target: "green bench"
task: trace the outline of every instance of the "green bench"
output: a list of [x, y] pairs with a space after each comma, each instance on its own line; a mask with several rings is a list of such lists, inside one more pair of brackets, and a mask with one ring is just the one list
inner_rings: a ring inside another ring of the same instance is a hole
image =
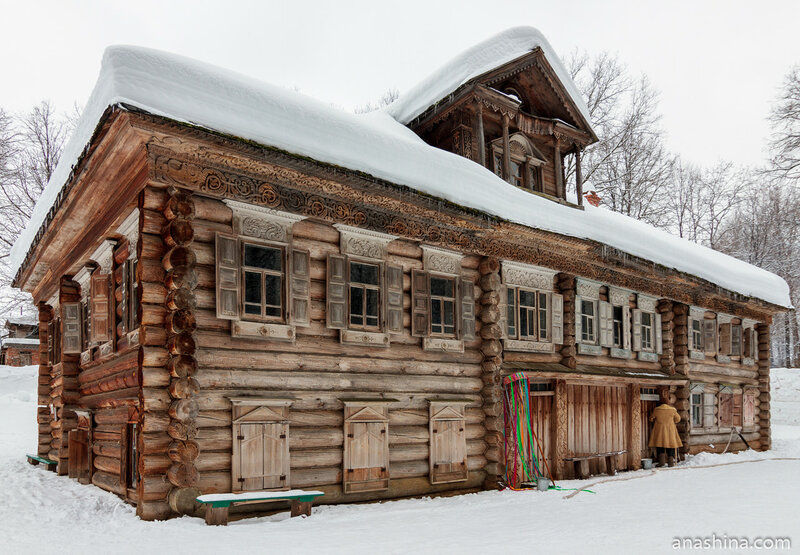
[[33, 465], [44, 464], [46, 469], [50, 471], [56, 471], [57, 467], [57, 462], [44, 457], [39, 456], [30, 454], [25, 455], [29, 464]]
[[238, 493], [212, 494], [202, 495], [196, 498], [197, 502], [206, 505], [205, 522], [209, 525], [227, 525], [230, 507], [236, 504], [291, 500], [291, 517], [304, 515], [310, 517], [312, 504], [316, 497], [324, 495], [322, 491], [287, 490], [289, 491], [267, 491]]

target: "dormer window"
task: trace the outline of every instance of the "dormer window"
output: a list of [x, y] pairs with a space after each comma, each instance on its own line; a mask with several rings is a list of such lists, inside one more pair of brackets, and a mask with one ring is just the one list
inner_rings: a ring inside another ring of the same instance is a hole
[[502, 138], [496, 140], [491, 144], [492, 152], [493, 170], [495, 174], [521, 189], [542, 192], [542, 166], [546, 164], [545, 158], [524, 135], [518, 133], [511, 136], [509, 140], [509, 161], [508, 176], [504, 175], [504, 156]]

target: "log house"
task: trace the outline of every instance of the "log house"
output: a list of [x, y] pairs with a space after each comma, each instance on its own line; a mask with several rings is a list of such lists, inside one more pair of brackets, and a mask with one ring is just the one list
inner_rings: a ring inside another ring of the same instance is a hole
[[[27, 244], [14, 285], [32, 293], [40, 314], [39, 453], [58, 462], [57, 471], [113, 492], [136, 505], [139, 517], [149, 520], [198, 513], [197, 494], [302, 488], [325, 491], [324, 503], [355, 502], [500, 487], [505, 475], [503, 378], [522, 371], [530, 381], [531, 425], [555, 479], [574, 477], [564, 459], [577, 454], [620, 451], [615, 467], [635, 470], [648, 453], [649, 415], [664, 394], [682, 415], [683, 453], [722, 449], [730, 435], [730, 450], [745, 448], [733, 429], [737, 427], [754, 450], [770, 448], [769, 323], [782, 304], [731, 290], [714, 282], [593, 240], [524, 225], [349, 167], [219, 130], [211, 123], [166, 117], [167, 108], [146, 110], [132, 99], [105, 106], [89, 141], [60, 190], [35, 237]], [[545, 41], [451, 89], [400, 121], [431, 148], [448, 151], [528, 194], [583, 216], [580, 176], [576, 205], [565, 198], [564, 157], [572, 155], [579, 169], [581, 151], [597, 139], [570, 82], [565, 81]], [[604, 459], [590, 461], [591, 473], [606, 472]]]

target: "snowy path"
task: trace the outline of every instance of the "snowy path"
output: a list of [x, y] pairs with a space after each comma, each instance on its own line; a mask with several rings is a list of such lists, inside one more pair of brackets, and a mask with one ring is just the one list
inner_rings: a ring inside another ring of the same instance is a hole
[[[568, 498], [571, 492], [487, 492], [450, 498], [406, 500], [379, 504], [315, 507], [311, 519], [288, 519], [288, 513], [234, 522], [226, 528], [207, 527], [200, 518], [186, 518], [154, 523], [138, 521], [133, 509], [115, 496], [25, 464], [24, 453], [35, 441], [33, 397], [19, 391], [34, 391], [32, 374], [6, 375], [7, 369], [0, 367], [0, 445], [4, 446], [0, 456], [0, 553], [15, 553], [58, 545], [67, 553], [103, 552], [144, 553], [169, 548], [170, 553], [226, 552], [248, 548], [256, 552], [375, 553], [438, 552], [494, 553], [518, 549], [551, 553], [674, 553], [672, 543], [674, 536], [708, 536], [791, 537], [796, 549], [800, 548], [800, 460], [762, 460], [779, 457], [800, 458], [800, 425], [776, 425], [775, 451], [734, 455], [701, 455], [674, 469], [620, 474], [616, 480], [600, 483], [605, 477], [561, 483], [561, 487], [581, 487], [591, 483], [594, 494], [583, 492]], [[43, 533], [54, 539], [45, 543]]]

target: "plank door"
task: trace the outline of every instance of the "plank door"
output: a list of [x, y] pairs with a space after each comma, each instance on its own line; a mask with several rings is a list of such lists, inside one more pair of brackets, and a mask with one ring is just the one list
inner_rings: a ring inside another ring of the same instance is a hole
[[[627, 450], [626, 443], [628, 421], [626, 388], [618, 386], [593, 386], [574, 384], [567, 387], [568, 452], [574, 455], [584, 455], [623, 450]], [[607, 471], [604, 459], [594, 459], [589, 462], [589, 470], [592, 475]], [[617, 458], [617, 469], [627, 469], [627, 457], [620, 454]], [[571, 478], [574, 469], [566, 464], [566, 471]]]
[[239, 431], [236, 439], [238, 443], [238, 491], [257, 491], [267, 489], [278, 489], [287, 487], [288, 470], [287, 465], [288, 460], [287, 423], [243, 423], [239, 425]]
[[540, 471], [547, 477], [550, 473], [549, 469], [554, 469], [554, 464], [552, 458], [552, 429], [553, 425], [552, 414], [553, 395], [530, 395], [530, 410], [531, 430], [534, 436], [533, 443], [536, 450], [535, 454], [539, 462]]
[[642, 457], [650, 457], [652, 454], [648, 446], [653, 424], [650, 420], [654, 410], [658, 404], [658, 393], [656, 388], [640, 388], [641, 434], [641, 449]]
[[345, 462], [344, 483], [346, 493], [388, 489], [388, 422], [368, 422], [354, 421], [345, 423]]
[[89, 469], [88, 434], [86, 430], [72, 430], [68, 432], [68, 452], [69, 456], [68, 463], [68, 474], [70, 478], [76, 479], [82, 483], [88, 483]]

